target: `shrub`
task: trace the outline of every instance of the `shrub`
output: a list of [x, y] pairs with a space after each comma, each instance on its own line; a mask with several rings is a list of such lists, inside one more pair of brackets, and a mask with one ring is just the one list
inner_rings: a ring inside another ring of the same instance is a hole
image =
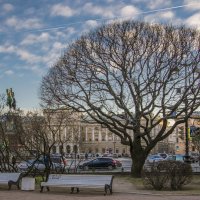
[[191, 182], [192, 178], [192, 169], [190, 165], [189, 164], [178, 161], [162, 161], [158, 162], [155, 162], [148, 166], [144, 166], [143, 170], [142, 171], [142, 175], [143, 183], [145, 187], [151, 187], [157, 190], [161, 190], [168, 187], [172, 190], [177, 190], [182, 188], [182, 186], [187, 184]]
[[170, 186], [172, 190], [177, 190], [182, 188], [182, 186], [187, 184], [191, 182], [192, 178], [192, 169], [190, 164], [185, 163], [178, 161], [169, 161], [165, 163], [168, 165], [169, 183]]
[[147, 167], [144, 167], [142, 171], [142, 177], [143, 183], [145, 187], [151, 187], [157, 190], [162, 190], [166, 185], [168, 178], [168, 174], [166, 173], [166, 169], [165, 165], [164, 165], [160, 162], [161, 163], [155, 162], [153, 163]]

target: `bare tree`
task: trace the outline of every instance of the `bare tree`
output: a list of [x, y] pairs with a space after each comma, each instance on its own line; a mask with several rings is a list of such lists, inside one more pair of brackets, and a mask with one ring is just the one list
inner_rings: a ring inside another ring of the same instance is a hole
[[[200, 35], [198, 31], [181, 27], [176, 27], [165, 25], [151, 25], [147, 23], [128, 21], [121, 23], [116, 23], [100, 27], [95, 31], [83, 36], [69, 46], [64, 55], [49, 71], [43, 79], [41, 86], [41, 99], [49, 105], [65, 105], [78, 111], [87, 113], [90, 118], [106, 127], [112, 132], [121, 138], [121, 143], [130, 147], [131, 157], [133, 161], [132, 172], [133, 176], [139, 176], [144, 163], [147, 156], [157, 143], [168, 137], [175, 129], [178, 124], [185, 122], [198, 107], [200, 103], [199, 94], [199, 74], [197, 71], [200, 60]], [[172, 117], [176, 117], [176, 121], [172, 127], [167, 129], [167, 120]], [[160, 127], [155, 136], [152, 136], [152, 132], [156, 127]]]
[[[23, 118], [23, 130], [17, 132], [18, 136], [21, 140], [23, 144], [23, 149], [24, 149], [35, 157], [35, 160], [43, 160], [45, 165], [46, 176], [47, 178], [52, 169], [57, 170], [52, 164], [52, 159], [51, 155], [55, 146], [59, 146], [61, 155], [61, 159], [65, 158], [64, 157], [64, 153], [63, 149], [65, 145], [71, 142], [71, 133], [65, 133], [65, 128], [69, 126], [74, 121], [72, 112], [68, 110], [59, 109], [55, 109], [45, 108], [42, 113], [32, 112], [27, 113]], [[60, 165], [59, 168], [60, 172], [64, 172], [65, 168], [64, 165], [62, 169]], [[17, 123], [18, 125], [21, 123]]]
[[[43, 107], [43, 112], [29, 112], [25, 114], [23, 111], [19, 110], [13, 111], [6, 109], [5, 102], [5, 96], [0, 96], [0, 163], [0, 171], [16, 171], [19, 169], [13, 165], [12, 158], [15, 158], [18, 162], [29, 159], [34, 159], [35, 161], [27, 172], [27, 174], [34, 169], [34, 163], [38, 161], [44, 162], [45, 166], [46, 177], [48, 177], [51, 170], [57, 170], [55, 166], [52, 165], [52, 159], [51, 155], [55, 146], [59, 146], [63, 150], [64, 146], [72, 142], [71, 131], [65, 132], [66, 127], [74, 126], [74, 120], [75, 114], [71, 110], [61, 109], [51, 109], [47, 107]], [[65, 172], [65, 166], [59, 165], [59, 172]], [[60, 158], [64, 160], [64, 150], [60, 153], [62, 154]], [[74, 133], [74, 137], [79, 134], [78, 132]], [[36, 170], [33, 172], [37, 172], [37, 168]]]

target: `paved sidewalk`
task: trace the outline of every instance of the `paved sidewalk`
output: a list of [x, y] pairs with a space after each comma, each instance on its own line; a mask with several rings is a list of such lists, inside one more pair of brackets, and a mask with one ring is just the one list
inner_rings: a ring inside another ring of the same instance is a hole
[[199, 193], [194, 194], [188, 193], [183, 192], [185, 191], [172, 191], [174, 192], [168, 191], [162, 191], [146, 190], [142, 187], [138, 188], [133, 184], [126, 178], [122, 177], [115, 177], [113, 183], [113, 195], [109, 195], [105, 196], [103, 190], [98, 190], [92, 189], [90, 190], [86, 189], [82, 189], [79, 194], [70, 194], [70, 188], [51, 188], [51, 192], [46, 192], [46, 190], [42, 193], [40, 193], [38, 186], [35, 191], [24, 191], [18, 190], [13, 186], [12, 190], [8, 191], [6, 187], [0, 187], [0, 200], [81, 200], [108, 200], [106, 199], [119, 200], [125, 199], [128, 200], [160, 200], [158, 199], [166, 200], [170, 199], [171, 200], [179, 200], [177, 199], [186, 200], [195, 200], [200, 199], [200, 185], [199, 188]]

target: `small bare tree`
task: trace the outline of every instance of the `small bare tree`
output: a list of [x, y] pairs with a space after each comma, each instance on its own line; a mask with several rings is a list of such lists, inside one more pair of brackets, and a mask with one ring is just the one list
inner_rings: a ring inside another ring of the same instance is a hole
[[[52, 164], [51, 155], [55, 146], [59, 146], [62, 151], [64, 146], [64, 145], [71, 142], [71, 133], [66, 133], [65, 128], [69, 126], [75, 120], [71, 118], [73, 115], [71, 111], [64, 109], [56, 109], [44, 108], [43, 113], [31, 112], [27, 113], [23, 118], [22, 122], [23, 126], [23, 130], [17, 132], [18, 136], [21, 140], [23, 144], [23, 149], [26, 149], [30, 154], [34, 155], [36, 160], [38, 159], [42, 159], [45, 165], [46, 177], [47, 177], [52, 169], [56, 170]], [[61, 151], [61, 158], [62, 160], [65, 152]], [[61, 169], [59, 168], [62, 173], [65, 169], [64, 167]], [[19, 125], [21, 123], [16, 123]]]
[[[71, 131], [66, 132], [65, 129], [67, 127], [73, 127], [75, 122], [75, 114], [71, 110], [61, 109], [55, 109], [43, 107], [43, 112], [29, 112], [25, 115], [23, 111], [18, 110], [14, 111], [9, 111], [5, 109], [5, 96], [1, 96], [0, 105], [0, 162], [0, 171], [18, 171], [17, 167], [13, 163], [14, 159], [12, 160], [13, 157], [18, 161], [26, 160], [31, 158], [35, 160], [35, 162], [38, 160], [43, 160], [45, 165], [46, 176], [47, 178], [51, 170], [56, 170], [56, 166], [52, 166], [51, 155], [55, 146], [59, 146], [63, 150], [64, 146], [69, 143], [73, 143], [71, 133], [72, 129], [68, 129]], [[59, 168], [60, 172], [64, 172], [65, 166], [60, 165]], [[29, 173], [34, 167], [34, 162], [30, 169], [27, 173]], [[61, 151], [61, 159], [63, 159], [64, 151]], [[74, 132], [74, 137], [80, 133]]]
[[[65, 105], [74, 109], [80, 112], [85, 112], [92, 119], [98, 123], [103, 125], [116, 135], [121, 138], [121, 143], [130, 147], [130, 153], [133, 161], [132, 172], [134, 176], [140, 176], [141, 170], [147, 156], [157, 143], [168, 137], [175, 129], [177, 125], [185, 122], [200, 105], [199, 92], [199, 76], [198, 68], [200, 61], [200, 35], [197, 30], [165, 25], [161, 25], [130, 21], [106, 25], [99, 28], [95, 31], [83, 36], [68, 47], [63, 57], [50, 69], [48, 73], [43, 79], [41, 86], [41, 99], [49, 105]], [[176, 121], [172, 127], [167, 128], [167, 119], [175, 117]], [[157, 130], [156, 135], [151, 134], [155, 128]]]

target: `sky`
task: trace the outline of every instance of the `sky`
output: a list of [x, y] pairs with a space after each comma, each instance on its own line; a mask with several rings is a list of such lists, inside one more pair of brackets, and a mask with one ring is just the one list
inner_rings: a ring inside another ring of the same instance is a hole
[[63, 54], [67, 46], [84, 34], [106, 23], [112, 23], [113, 20], [125, 20], [130, 19], [135, 20], [146, 21], [152, 23], [161, 23], [177, 25], [184, 25], [187, 27], [194, 27], [200, 30], [200, 0], [0, 0], [0, 94], [5, 94], [7, 88], [12, 88], [15, 94], [15, 98], [17, 103], [17, 107], [28, 110], [35, 109], [39, 109], [39, 90], [42, 78]]

